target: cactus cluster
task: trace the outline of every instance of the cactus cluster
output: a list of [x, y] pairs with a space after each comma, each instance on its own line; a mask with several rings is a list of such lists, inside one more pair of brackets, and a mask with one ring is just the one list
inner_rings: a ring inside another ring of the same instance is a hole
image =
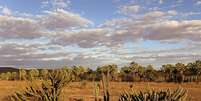
[[179, 88], [173, 91], [169, 90], [171, 89], [163, 90], [159, 91], [151, 90], [145, 92], [141, 91], [137, 93], [133, 91], [131, 92], [126, 92], [126, 91], [120, 95], [119, 101], [186, 101], [186, 96], [187, 96], [186, 92], [187, 92], [186, 90], [182, 88]]
[[103, 92], [103, 100], [106, 101], [110, 101], [110, 97], [109, 88], [109, 74], [108, 72], [106, 76], [103, 72], [102, 74], [102, 78], [101, 82], [102, 80]]
[[70, 74], [69, 74], [62, 70], [55, 70], [50, 73], [49, 72], [48, 80], [43, 81], [41, 84], [35, 83], [33, 82], [35, 81], [31, 81], [30, 85], [24, 90], [22, 91], [18, 91], [14, 93], [10, 98], [11, 101], [60, 101], [62, 100], [62, 96], [61, 95], [63, 87], [71, 81], [71, 79]]

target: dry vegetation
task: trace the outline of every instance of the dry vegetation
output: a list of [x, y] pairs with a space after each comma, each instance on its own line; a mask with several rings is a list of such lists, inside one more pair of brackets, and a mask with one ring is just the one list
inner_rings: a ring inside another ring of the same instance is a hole
[[[188, 90], [188, 99], [190, 99], [192, 101], [199, 101], [201, 98], [200, 93], [201, 95], [201, 84], [193, 83], [178, 84], [172, 83], [157, 83], [149, 82], [151, 83], [145, 82], [132, 83], [126, 82], [111, 82], [110, 86], [111, 96], [111, 101], [113, 101], [117, 99], [117, 96], [119, 96], [121, 92], [125, 90], [129, 90], [132, 84], [135, 90], [144, 90], [148, 88], [155, 89], [165, 89], [169, 88], [171, 89], [175, 89], [180, 86]], [[74, 98], [79, 99], [83, 99], [86, 101], [94, 101], [94, 95], [93, 97], [94, 87], [94, 83], [92, 82], [86, 82], [86, 85], [82, 85], [81, 82], [71, 82], [64, 90], [64, 95], [65, 101], [73, 100]], [[26, 86], [26, 82], [24, 81], [0, 81], [0, 100], [3, 101], [5, 97]]]
[[201, 84], [198, 83], [201, 81], [201, 61], [197, 61], [192, 63], [186, 64], [178, 63], [174, 65], [166, 64], [168, 65], [163, 65], [161, 69], [159, 70], [154, 69], [151, 65], [144, 67], [134, 62], [120, 69], [115, 64], [111, 65], [106, 65], [99, 67], [95, 70], [91, 70], [91, 69], [80, 66], [74, 66], [71, 68], [67, 67], [56, 69], [20, 69], [16, 72], [9, 72], [1, 73], [0, 78], [0, 99], [3, 101], [68, 101], [131, 101], [199, 101], [201, 97]]

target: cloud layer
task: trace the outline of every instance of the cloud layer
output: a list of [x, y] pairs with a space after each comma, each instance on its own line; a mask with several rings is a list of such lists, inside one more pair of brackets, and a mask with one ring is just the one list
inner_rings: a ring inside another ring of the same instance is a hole
[[[129, 4], [121, 5], [116, 12], [122, 17], [113, 18], [106, 21], [99, 25], [95, 25], [95, 22], [79, 14], [64, 8], [69, 7], [70, 3], [71, 2], [62, 0], [50, 1], [49, 0], [42, 3], [42, 7], [50, 6], [50, 4], [57, 8], [43, 11], [39, 14], [35, 15], [31, 14], [17, 14], [12, 13], [12, 10], [6, 7], [0, 7], [2, 11], [0, 15], [0, 65], [4, 66], [8, 65], [17, 66], [49, 66], [51, 67], [65, 65], [73, 65], [77, 64], [89, 66], [96, 66], [101, 64], [116, 63], [120, 65], [133, 61], [136, 61], [143, 64], [154, 64], [158, 66], [166, 62], [171, 63], [182, 61], [186, 62], [195, 60], [200, 58], [201, 54], [199, 51], [201, 42], [201, 19], [186, 19], [181, 17], [191, 16], [193, 14], [200, 14], [195, 12], [186, 13], [180, 12], [174, 9], [170, 9], [164, 10], [159, 8], [153, 7], [149, 9], [142, 5], [133, 1]], [[161, 0], [158, 4], [162, 5], [166, 2]], [[195, 5], [199, 5], [199, 1], [197, 1]]]

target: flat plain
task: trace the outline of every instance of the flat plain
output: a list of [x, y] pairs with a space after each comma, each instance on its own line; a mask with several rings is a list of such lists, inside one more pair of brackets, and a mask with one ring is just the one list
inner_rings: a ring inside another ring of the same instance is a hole
[[[150, 89], [148, 88], [157, 90], [162, 89], [175, 89], [178, 87], [182, 87], [188, 90], [188, 100], [193, 101], [201, 101], [201, 83], [188, 83], [178, 84], [172, 83], [168, 83], [144, 82], [111, 82], [110, 85], [110, 87], [111, 101], [118, 101], [118, 97], [121, 93], [122, 92], [126, 90], [129, 90], [132, 84], [132, 89], [134, 89], [136, 91]], [[92, 82], [85, 82], [85, 84], [84, 84], [81, 82], [73, 82], [68, 85], [68, 86], [64, 88], [63, 94], [62, 96], [64, 97], [65, 101], [73, 101], [73, 99], [82, 99], [85, 101], [94, 101], [93, 93], [94, 91], [94, 83]], [[26, 87], [26, 82], [24, 81], [0, 81], [0, 101], [4, 101], [6, 97], [14, 93], [14, 92], [23, 88]], [[100, 96], [102, 93], [102, 91], [100, 87]]]

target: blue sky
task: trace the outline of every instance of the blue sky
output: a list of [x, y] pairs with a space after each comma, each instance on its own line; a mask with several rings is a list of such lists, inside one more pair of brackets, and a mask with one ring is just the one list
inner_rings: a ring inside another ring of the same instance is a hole
[[201, 54], [200, 50], [201, 40], [201, 0], [0, 0], [0, 66], [13, 66], [17, 67], [21, 66], [30, 67], [51, 67], [69, 65], [82, 65], [94, 68], [99, 65], [116, 63], [121, 66], [127, 64], [132, 61], [135, 61], [143, 65], [152, 64], [158, 68], [163, 64], [168, 63], [184, 62], [185, 63], [200, 59]]

